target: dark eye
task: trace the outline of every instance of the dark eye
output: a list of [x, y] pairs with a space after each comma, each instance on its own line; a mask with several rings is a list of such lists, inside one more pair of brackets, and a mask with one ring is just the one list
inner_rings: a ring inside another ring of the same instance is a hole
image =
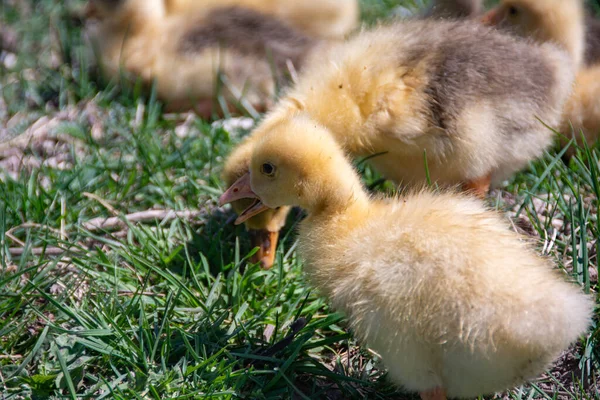
[[518, 13], [518, 11], [516, 7], [514, 6], [510, 6], [508, 9], [508, 14], [511, 16], [516, 16]]
[[270, 163], [265, 163], [261, 165], [261, 172], [265, 175], [269, 176], [270, 177], [274, 176], [275, 172], [276, 169], [274, 165]]

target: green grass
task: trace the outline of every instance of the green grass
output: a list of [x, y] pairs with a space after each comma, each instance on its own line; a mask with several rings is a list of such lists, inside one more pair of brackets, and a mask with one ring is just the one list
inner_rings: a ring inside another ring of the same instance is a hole
[[[69, 11], [80, 3], [44, 0], [1, 3], [1, 24], [17, 31], [21, 38], [14, 67], [0, 63], [0, 139], [19, 136], [37, 121], [37, 132], [47, 130], [49, 138], [26, 147], [24, 165], [2, 174], [0, 181], [0, 391], [1, 399], [44, 398], [248, 398], [408, 399], [412, 397], [390, 386], [376, 359], [347, 332], [345, 321], [305, 284], [295, 248], [294, 226], [300, 215], [292, 215], [278, 251], [276, 266], [269, 272], [247, 262], [252, 252], [243, 228], [233, 226], [231, 211], [217, 207], [216, 200], [224, 188], [219, 178], [222, 160], [246, 132], [230, 132], [192, 116], [163, 116], [159, 102], [136, 87], [120, 88], [97, 78]], [[490, 198], [490, 204], [507, 212], [518, 224], [541, 238], [539, 248], [581, 283], [582, 290], [597, 292], [600, 192], [599, 150], [583, 149], [567, 168], [556, 150], [537, 162]], [[513, 399], [546, 398], [597, 399], [598, 331], [596, 326], [571, 355], [569, 369], [503, 395]], [[124, 216], [151, 210], [191, 211], [191, 215], [148, 220], [142, 223], [125, 223]], [[388, 14], [394, 3], [386, 0], [364, 0], [365, 20], [372, 22]], [[85, 223], [98, 218], [118, 217], [123, 223], [111, 228], [93, 229]], [[367, 186], [389, 190], [371, 170], [361, 165]], [[0, 165], [6, 167], [10, 155], [0, 146]]]

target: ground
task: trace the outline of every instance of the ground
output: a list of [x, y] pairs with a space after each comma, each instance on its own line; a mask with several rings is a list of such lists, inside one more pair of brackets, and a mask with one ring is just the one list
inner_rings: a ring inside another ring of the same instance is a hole
[[[218, 207], [216, 200], [224, 188], [219, 176], [223, 159], [255, 123], [251, 118], [205, 122], [192, 114], [163, 114], [160, 103], [137, 87], [119, 87], [100, 78], [80, 37], [80, 22], [71, 15], [82, 4], [78, 1], [38, 0], [3, 0], [0, 4], [0, 98], [0, 395], [1, 399], [48, 398], [180, 398], [407, 399], [415, 397], [389, 385], [375, 354], [355, 342], [342, 316], [333, 312], [302, 278], [302, 261], [296, 256], [294, 227], [302, 215], [293, 212], [280, 245], [275, 269], [266, 272], [246, 261], [252, 253], [243, 227], [234, 227], [231, 209]], [[538, 248], [587, 292], [596, 293], [598, 272], [600, 186], [599, 149], [584, 149], [566, 166], [559, 146], [488, 197], [489, 206], [505, 213], [513, 221], [514, 229], [535, 238]], [[598, 399], [598, 331], [595, 325], [547, 374], [531, 384], [495, 395], [499, 398]], [[390, 13], [399, 4], [413, 10], [415, 1], [363, 0], [364, 20], [370, 23]], [[391, 186], [359, 162], [366, 184], [373, 190], [391, 190]]]

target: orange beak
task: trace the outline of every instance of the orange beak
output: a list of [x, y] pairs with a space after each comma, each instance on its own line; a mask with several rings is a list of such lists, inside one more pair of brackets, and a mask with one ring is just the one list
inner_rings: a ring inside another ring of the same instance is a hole
[[494, 8], [488, 12], [482, 17], [481, 18], [480, 22], [484, 25], [490, 26], [494, 26], [498, 25], [503, 21], [504, 17], [504, 15], [499, 8]]
[[241, 177], [228, 189], [223, 194], [219, 199], [219, 205], [222, 206], [231, 202], [246, 198], [255, 199], [255, 202], [252, 204], [239, 215], [235, 222], [236, 225], [243, 223], [248, 219], [270, 208], [265, 206], [258, 197], [252, 190], [250, 184], [251, 178], [248, 172]]

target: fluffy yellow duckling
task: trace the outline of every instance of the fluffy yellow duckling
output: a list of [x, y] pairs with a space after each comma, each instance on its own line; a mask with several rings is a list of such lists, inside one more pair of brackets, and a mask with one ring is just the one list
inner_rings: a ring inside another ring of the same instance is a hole
[[220, 199], [224, 203], [246, 197], [255, 199], [254, 205], [240, 215], [238, 223], [267, 208], [298, 205], [307, 211], [308, 216], [300, 225], [299, 250], [305, 261], [305, 270], [311, 283], [339, 310], [344, 312], [355, 335], [380, 355], [393, 381], [409, 390], [420, 392], [423, 399], [468, 398], [503, 390], [537, 376], [564, 350], [586, 331], [591, 319], [593, 301], [553, 269], [548, 260], [537, 255], [520, 236], [510, 230], [499, 215], [484, 208], [479, 200], [462, 195], [421, 192], [394, 199], [371, 199], [361, 185], [361, 181], [330, 131], [305, 115], [300, 114], [281, 122], [287, 133], [270, 132], [257, 141], [251, 156], [249, 178], [244, 186], [231, 187]]
[[[585, 139], [591, 146], [600, 136], [600, 66], [586, 68], [583, 64], [585, 48], [585, 40], [584, 5], [582, 0], [503, 0], [497, 8], [490, 11], [484, 18], [484, 22], [495, 24], [500, 27], [512, 30], [526, 37], [533, 37], [541, 41], [547, 41], [557, 43], [569, 50], [572, 57], [581, 68], [576, 78], [574, 92], [565, 105], [563, 121], [559, 128], [560, 133], [567, 138], [574, 137], [580, 146]], [[574, 155], [574, 149], [570, 148], [567, 153], [568, 157]], [[563, 144], [567, 143], [563, 138]]]
[[317, 38], [336, 39], [341, 39], [357, 27], [359, 19], [359, 6], [357, 0], [305, 0], [301, 1], [295, 0], [166, 0], [167, 12], [173, 14], [194, 12], [200, 9], [205, 10], [226, 7], [239, 7], [251, 9], [280, 19], [307, 34]]
[[[552, 132], [535, 118], [541, 119], [552, 126], [558, 123], [564, 101], [571, 91], [573, 71], [568, 55], [551, 45], [531, 45], [471, 22], [422, 20], [397, 23], [362, 33], [342, 44], [334, 46], [323, 55], [308, 62], [297, 83], [263, 121], [243, 146], [250, 146], [266, 131], [286, 136], [287, 120], [300, 113], [328, 128], [346, 151], [357, 157], [373, 156], [369, 162], [387, 178], [399, 183], [422, 185], [427, 179], [427, 171], [432, 181], [445, 185], [463, 184], [481, 196], [486, 194], [491, 183], [497, 183], [509, 177], [543, 152], [552, 142]], [[225, 164], [224, 175], [226, 183], [230, 184], [247, 170], [249, 149], [233, 152]], [[281, 209], [274, 227], [282, 225], [286, 218]], [[243, 205], [233, 205], [238, 212]]]
[[210, 116], [217, 86], [216, 76], [219, 72], [229, 80], [229, 86], [224, 86], [222, 92], [231, 105], [243, 100], [258, 110], [264, 110], [271, 104], [277, 81], [283, 85], [289, 75], [288, 67], [289, 63], [299, 69], [305, 57], [317, 46], [316, 41], [274, 18], [243, 8], [219, 8], [195, 15], [165, 15], [163, 0], [92, 0], [91, 4], [98, 23], [89, 28], [92, 38], [99, 50], [104, 68], [109, 76], [119, 78], [123, 71], [149, 84], [155, 81], [159, 98], [165, 102], [168, 109], [177, 110], [195, 108], [202, 116]]
[[435, 0], [432, 4], [426, 16], [449, 18], [463, 18], [472, 17], [481, 14], [483, 10], [483, 0]]

